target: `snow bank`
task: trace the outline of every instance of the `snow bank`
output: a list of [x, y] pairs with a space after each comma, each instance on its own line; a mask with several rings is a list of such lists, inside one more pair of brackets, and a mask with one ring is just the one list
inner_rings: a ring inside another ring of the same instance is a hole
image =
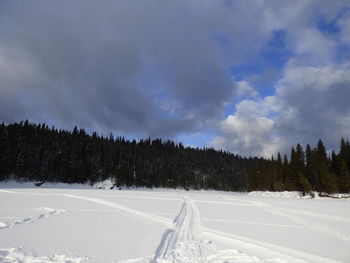
[[93, 185], [94, 188], [103, 189], [110, 189], [112, 188], [114, 184], [111, 179], [106, 179], [106, 180], [99, 182], [97, 182], [94, 184]]
[[78, 183], [73, 184], [61, 183], [56, 183], [46, 182], [39, 186], [35, 186], [35, 182], [19, 182], [14, 180], [10, 180], [8, 181], [4, 181], [0, 182], [0, 188], [36, 188], [36, 187], [40, 188], [44, 188], [63, 189], [89, 189], [92, 187], [87, 184], [76, 184]]
[[[86, 184], [78, 184], [56, 183], [46, 182], [39, 186], [34, 185], [38, 182], [19, 182], [14, 180], [2, 181], [0, 183], [0, 189], [23, 188], [33, 188], [56, 189], [111, 189], [115, 184], [113, 180], [110, 178], [100, 182], [97, 182], [92, 185], [88, 183]], [[307, 194], [304, 197], [299, 191], [285, 191], [281, 192], [265, 191], [253, 191], [248, 193], [249, 196], [262, 197], [289, 198], [300, 198], [307, 199], [312, 198], [319, 199], [323, 198], [334, 199], [350, 199], [350, 194], [339, 193], [329, 194], [325, 194], [314, 192], [314, 197]], [[207, 194], [218, 194], [225, 193], [225, 195], [230, 194], [239, 195], [243, 193], [239, 192], [229, 192], [213, 190], [187, 190], [180, 188], [172, 189], [174, 188], [163, 188], [159, 187], [157, 188], [135, 187], [129, 187], [121, 186], [123, 187], [113, 189], [129, 190], [136, 191], [144, 191], [171, 192], [182, 192], [191, 193], [204, 192]]]
[[339, 193], [327, 194], [315, 192], [315, 199], [327, 198], [330, 199], [348, 199], [350, 198], [350, 194], [346, 193]]
[[56, 254], [49, 256], [47, 256], [25, 255], [25, 254], [21, 248], [10, 248], [6, 249], [0, 249], [0, 262], [7, 263], [68, 263], [66, 262], [73, 263], [79, 263], [84, 262], [88, 259], [86, 257], [70, 256], [65, 255], [61, 254]]
[[252, 196], [263, 197], [275, 197], [292, 198], [300, 198], [301, 196], [300, 192], [294, 191], [273, 192], [268, 191], [253, 191], [248, 193], [248, 195]]
[[312, 199], [310, 198], [319, 199], [350, 199], [350, 194], [343, 193], [339, 193], [327, 194], [317, 192], [313, 192], [314, 195], [306, 194], [304, 197], [301, 192], [293, 191], [274, 192], [266, 191], [253, 191], [248, 193], [249, 196], [262, 197], [284, 198], [293, 198]]

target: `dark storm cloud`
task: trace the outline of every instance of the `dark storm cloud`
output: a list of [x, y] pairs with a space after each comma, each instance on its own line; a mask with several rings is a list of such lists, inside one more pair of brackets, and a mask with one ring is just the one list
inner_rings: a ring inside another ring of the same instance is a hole
[[193, 3], [189, 5], [186, 1], [144, 1], [140, 2], [118, 0], [120, 1], [32, 1], [28, 2], [6, 1], [1, 3], [0, 24], [0, 119], [9, 122], [27, 118], [34, 121], [45, 121], [67, 127], [77, 124], [87, 128], [106, 132], [110, 130], [152, 135], [174, 134], [178, 132], [192, 131], [203, 127], [220, 116], [225, 102], [230, 100], [234, 88], [226, 69], [226, 64], [212, 36], [212, 29], [203, 24], [214, 18], [210, 10], [203, 9], [201, 14], [196, 13], [199, 9]]
[[280, 99], [281, 103], [280, 116], [276, 121], [275, 128], [283, 141], [291, 141], [303, 143], [304, 145], [308, 143], [315, 144], [319, 138], [322, 138], [330, 149], [338, 149], [339, 145], [339, 141], [341, 137], [349, 138], [350, 120], [350, 106], [348, 100], [350, 93], [350, 68], [348, 63], [339, 65], [319, 68], [308, 67], [292, 68], [287, 68], [284, 78], [277, 89], [277, 95]]
[[[170, 0], [115, 0], [95, 1], [91, 0], [31, 1], [2, 0], [0, 4], [0, 121], [11, 122], [25, 119], [52, 124], [59, 127], [70, 128], [75, 125], [106, 134], [112, 131], [123, 135], [176, 137], [190, 134], [215, 132], [217, 136], [209, 145], [247, 155], [254, 154], [267, 156], [288, 148], [297, 142], [315, 142], [320, 137], [334, 145], [340, 136], [349, 137], [349, 105], [346, 100], [349, 96], [349, 80], [344, 77], [350, 71], [347, 62], [350, 26], [349, 0], [297, 0], [289, 2], [276, 0], [256, 1]], [[261, 70], [255, 62], [268, 53], [269, 44], [276, 32], [285, 32], [284, 49], [288, 50], [288, 61], [283, 65], [262, 65]], [[242, 66], [252, 73], [245, 79], [239, 78], [238, 74], [227, 70]], [[333, 23], [337, 28], [337, 33], [320, 28], [320, 20], [326, 24]], [[260, 87], [270, 87], [271, 94], [262, 94]], [[226, 107], [235, 104], [230, 113]], [[306, 85], [303, 80], [315, 79]]]

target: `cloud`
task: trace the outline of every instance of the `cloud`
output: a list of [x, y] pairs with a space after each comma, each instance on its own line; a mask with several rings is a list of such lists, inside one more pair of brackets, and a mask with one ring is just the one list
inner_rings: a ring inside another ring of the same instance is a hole
[[338, 24], [342, 30], [341, 31], [341, 39], [344, 43], [349, 45], [350, 43], [350, 11], [347, 12], [347, 13], [338, 20]]
[[346, 63], [339, 65], [333, 65], [322, 67], [288, 67], [285, 71], [285, 75], [276, 88], [276, 93], [278, 98], [282, 105], [281, 109], [279, 113], [279, 117], [276, 121], [276, 130], [281, 138], [290, 142], [315, 143], [318, 138], [322, 138], [327, 143], [330, 148], [338, 148], [339, 141], [340, 137], [350, 137], [350, 105], [348, 99], [350, 95], [350, 65]]
[[335, 54], [337, 45], [335, 40], [315, 28], [303, 28], [294, 32], [290, 32], [288, 37], [289, 39], [290, 46], [294, 52], [295, 55], [298, 60], [298, 63], [317, 65], [323, 64], [324, 65], [332, 62]]
[[27, 3], [16, 1], [2, 1], [0, 17], [0, 54], [3, 58], [2, 65], [11, 64], [12, 68], [2, 66], [0, 74], [1, 97], [5, 96], [1, 114], [2, 120], [9, 122], [27, 118], [34, 121], [45, 121], [62, 127], [80, 126], [104, 132], [114, 131], [125, 134], [129, 133], [156, 136], [171, 136], [182, 132], [198, 132], [214, 125], [220, 120], [227, 104], [233, 97], [235, 86], [231, 82], [230, 66], [241, 64], [262, 50], [275, 28], [266, 25], [261, 8], [271, 11], [272, 6], [267, 2], [261, 5], [242, 2], [214, 1], [207, 0], [199, 1], [163, 1], [149, 0], [137, 3], [125, 0], [97, 2], [93, 1], [60, 1], [56, 3], [38, 0]]
[[[53, 124], [59, 127], [70, 128], [75, 125], [106, 134], [112, 131], [122, 135], [176, 137], [186, 134], [213, 133], [218, 129], [218, 135], [212, 145], [245, 154], [269, 155], [278, 149], [285, 149], [290, 142], [313, 140], [322, 135], [329, 139], [332, 131], [327, 131], [326, 122], [330, 121], [337, 129], [336, 135], [346, 134], [348, 108], [344, 98], [349, 95], [347, 78], [341, 75], [349, 72], [347, 64], [335, 66], [340, 44], [348, 45], [349, 25], [347, 13], [342, 13], [350, 4], [345, 0], [298, 0], [291, 2], [282, 2], [278, 0], [258, 1], [166, 0], [147, 0], [139, 2], [127, 0], [107, 1], [78, 0], [73, 2], [65, 0], [55, 2], [35, 0], [28, 2], [4, 0], [0, 5], [0, 121], [10, 122], [25, 119]], [[279, 54], [288, 51], [290, 61], [276, 70], [275, 65], [263, 65], [261, 69], [253, 63], [263, 56], [276, 32], [282, 32], [285, 36], [283, 49]], [[340, 32], [332, 34], [319, 28], [319, 21], [336, 24]], [[251, 74], [240, 79], [232, 69], [241, 66], [248, 68]], [[272, 89], [275, 94], [264, 94], [261, 86]], [[234, 103], [236, 107], [226, 116], [227, 106]]]
[[219, 149], [224, 149], [247, 156], [260, 156], [271, 157], [271, 154], [275, 153], [277, 149], [277, 141], [272, 135], [275, 123], [272, 118], [267, 117], [274, 105], [270, 105], [274, 98], [268, 97], [261, 101], [243, 100], [236, 105], [236, 113], [227, 117], [221, 124], [221, 134], [215, 138], [213, 140], [210, 144], [212, 146]]
[[9, 122], [27, 118], [36, 121], [46, 121], [68, 127], [76, 124], [101, 131], [114, 131], [155, 136], [170, 136], [179, 132], [188, 132], [203, 129], [221, 115], [225, 105], [232, 97], [234, 87], [231, 83], [231, 79], [225, 59], [213, 37], [225, 20], [217, 21], [215, 11], [229, 14], [223, 2], [217, 4], [181, 1], [144, 1], [138, 3], [120, 0], [99, 2], [93, 1], [61, 1], [56, 3], [44, 1], [25, 3], [17, 1], [5, 1], [1, 3], [0, 52], [1, 59], [0, 74], [1, 96], [3, 100], [0, 119]]
[[350, 94], [350, 63], [320, 67], [305, 66], [301, 67], [290, 66], [285, 69], [284, 77], [275, 85], [276, 95], [258, 99], [258, 101], [246, 100], [239, 102], [236, 106], [236, 113], [228, 116], [221, 124], [221, 133], [209, 144], [217, 148], [223, 148], [233, 152], [241, 153], [248, 156], [255, 155], [269, 157], [280, 151], [284, 153], [289, 153], [290, 147], [297, 143], [308, 144], [315, 144], [320, 137], [326, 144], [329, 149], [338, 149], [340, 137], [350, 138], [350, 106], [349, 102]]
[[[350, 96], [349, 63], [339, 64], [339, 52], [342, 52], [342, 61], [346, 61], [346, 48], [340, 46], [347, 43], [348, 31], [348, 14], [345, 10], [349, 7], [349, 3], [345, 1], [334, 1], [330, 5], [329, 1], [296, 1], [290, 4], [269, 1], [262, 4], [261, 13], [259, 20], [265, 30], [272, 32], [282, 31], [286, 33], [285, 48], [291, 53], [290, 58], [284, 66], [279, 81], [269, 83], [273, 89], [272, 94], [265, 94], [259, 90], [259, 80], [263, 75], [254, 73], [238, 85], [237, 91], [239, 95], [248, 89], [243, 86], [249, 84], [255, 90], [260, 91], [259, 96], [252, 96], [245, 100], [237, 102], [232, 113], [221, 122], [219, 135], [211, 141], [209, 145], [245, 155], [255, 155], [269, 157], [279, 151], [287, 154], [292, 146], [299, 142], [303, 144], [309, 143], [315, 144], [320, 137], [325, 141], [329, 149], [338, 149], [340, 136], [350, 138], [350, 105], [347, 98]], [[332, 32], [319, 25], [320, 21], [326, 24], [332, 24], [339, 27]]]
[[246, 81], [238, 81], [234, 84], [236, 84], [237, 90], [236, 92], [237, 96], [242, 97], [254, 97], [258, 96], [258, 92]]

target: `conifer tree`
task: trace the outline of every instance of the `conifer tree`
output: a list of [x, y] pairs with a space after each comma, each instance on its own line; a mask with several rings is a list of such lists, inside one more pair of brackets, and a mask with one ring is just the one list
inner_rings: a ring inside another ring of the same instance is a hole
[[338, 163], [338, 169], [337, 184], [339, 191], [344, 193], [349, 192], [350, 192], [350, 173], [348, 168], [344, 160], [340, 160]]
[[116, 179], [119, 186], [178, 187], [200, 189], [236, 190], [298, 190], [306, 193], [311, 189], [326, 192], [333, 192], [339, 190], [343, 192], [350, 192], [350, 177], [349, 173], [350, 153], [350, 146], [348, 141], [342, 137], [340, 151], [337, 155], [334, 151], [329, 158], [321, 139], [314, 150], [307, 144], [305, 154], [300, 144], [291, 148], [291, 161], [285, 154], [282, 162], [281, 154], [277, 153], [277, 158], [268, 159], [253, 157], [244, 157], [223, 151], [218, 151], [208, 148], [196, 149], [177, 144], [172, 141], [164, 141], [160, 139], [148, 139], [137, 141], [129, 141], [122, 137], [115, 137], [111, 134], [108, 139], [95, 133], [90, 135], [75, 126], [72, 132], [50, 128], [45, 124], [33, 124], [25, 121], [8, 125], [0, 124], [0, 180], [4, 180], [13, 174], [17, 180], [48, 181], [75, 183], [81, 183], [99, 181], [109, 178]]
[[316, 166], [316, 160], [315, 151], [310, 148], [312, 147], [308, 144], [307, 143], [306, 150], [306, 163], [305, 176], [306, 178], [310, 183], [313, 189], [316, 189], [316, 173], [317, 175]]
[[274, 187], [276, 191], [282, 191], [283, 189], [283, 165], [281, 155], [279, 151], [277, 155], [276, 166], [276, 172], [275, 187]]
[[319, 139], [317, 146], [317, 161], [318, 165], [317, 170], [317, 181], [316, 179], [317, 190], [321, 191], [322, 192], [332, 193], [337, 191], [335, 176], [330, 170], [328, 166], [328, 160], [325, 148], [323, 142]]

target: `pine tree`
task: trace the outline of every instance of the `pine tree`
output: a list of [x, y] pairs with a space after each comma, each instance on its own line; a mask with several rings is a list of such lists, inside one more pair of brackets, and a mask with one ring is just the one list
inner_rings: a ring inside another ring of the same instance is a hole
[[291, 150], [290, 158], [291, 158], [290, 162], [288, 166], [288, 174], [286, 177], [286, 189], [290, 191], [292, 191], [296, 190], [297, 186], [296, 187], [297, 181], [297, 159], [296, 152], [294, 147], [292, 147]]
[[281, 155], [279, 151], [277, 155], [276, 166], [276, 177], [274, 185], [275, 185], [274, 188], [276, 191], [282, 191], [283, 189], [283, 165]]
[[4, 180], [8, 178], [11, 172], [12, 161], [11, 160], [10, 141], [8, 132], [3, 123], [0, 126], [0, 181]]
[[337, 191], [335, 176], [330, 170], [328, 166], [328, 160], [325, 148], [323, 142], [319, 139], [317, 146], [317, 165], [318, 163], [317, 172], [317, 181], [316, 179], [317, 186], [317, 190], [321, 192], [323, 192], [332, 193]]
[[13, 174], [19, 180], [56, 181], [74, 183], [94, 182], [108, 178], [116, 178], [119, 185], [152, 187], [157, 186], [201, 189], [240, 190], [298, 190], [307, 193], [312, 188], [325, 192], [332, 192], [337, 191], [337, 186], [341, 192], [350, 191], [349, 163], [350, 159], [350, 146], [348, 141], [342, 139], [339, 155], [333, 152], [329, 159], [323, 143], [319, 141], [316, 150], [307, 145], [305, 154], [300, 144], [291, 149], [291, 158], [290, 163], [285, 154], [282, 162], [281, 154], [277, 153], [277, 158], [266, 159], [254, 157], [248, 158], [222, 151], [218, 151], [209, 148], [199, 149], [194, 149], [169, 141], [165, 142], [160, 139], [149, 139], [137, 141], [129, 141], [122, 137], [116, 137], [112, 135], [107, 138], [94, 133], [90, 136], [82, 129], [75, 127], [72, 132], [50, 128], [45, 124], [33, 124], [26, 121], [7, 125], [0, 123], [0, 180], [4, 180]]
[[312, 150], [309, 144], [307, 144], [306, 149], [306, 161], [305, 176], [311, 185], [313, 190], [316, 190], [317, 186], [316, 182], [317, 180], [317, 174], [316, 155], [316, 150]]
[[350, 192], [350, 173], [348, 168], [344, 160], [340, 160], [338, 163], [338, 169], [337, 167], [338, 172], [337, 181], [338, 188], [340, 192]]

